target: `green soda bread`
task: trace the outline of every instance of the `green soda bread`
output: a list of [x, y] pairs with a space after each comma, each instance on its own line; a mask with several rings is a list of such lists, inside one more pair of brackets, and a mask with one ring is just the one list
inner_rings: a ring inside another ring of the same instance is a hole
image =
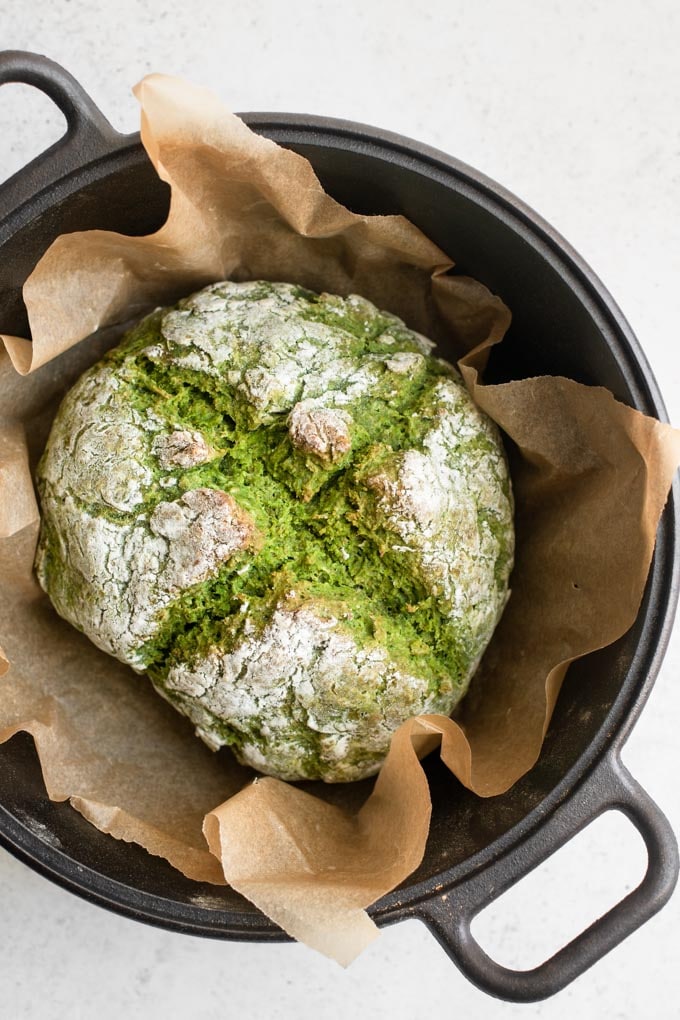
[[71, 388], [58, 411], [37, 475], [43, 519], [36, 562], [37, 575], [58, 613], [105, 651], [149, 676], [156, 690], [189, 719], [209, 747], [230, 746], [240, 762], [285, 780], [355, 781], [378, 771], [396, 727], [416, 713], [450, 713], [463, 695], [506, 603], [513, 554], [512, 497], [506, 460], [496, 426], [476, 408], [453, 367], [431, 355], [432, 343], [359, 296], [319, 295], [290, 284], [220, 282], [145, 318]]

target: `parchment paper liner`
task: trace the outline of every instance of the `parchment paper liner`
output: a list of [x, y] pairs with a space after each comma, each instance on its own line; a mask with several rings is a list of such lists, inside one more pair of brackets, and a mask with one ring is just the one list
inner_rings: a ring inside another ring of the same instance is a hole
[[[157, 234], [137, 239], [100, 231], [63, 235], [54, 242], [23, 287], [33, 340], [4, 336], [7, 351], [0, 360], [0, 534], [0, 628], [10, 670], [0, 686], [0, 741], [23, 729], [34, 736], [50, 798], [69, 801], [101, 830], [162, 856], [191, 879], [232, 884], [291, 934], [346, 964], [378, 933], [364, 908], [405, 879], [422, 860], [429, 824], [431, 798], [418, 757], [440, 744], [442, 758], [457, 778], [482, 797], [503, 793], [535, 763], [568, 662], [619, 638], [635, 620], [652, 554], [657, 525], [680, 454], [680, 433], [616, 402], [608, 392], [551, 376], [486, 387], [479, 381], [489, 347], [501, 339], [510, 317], [501, 301], [472, 279], [446, 275], [452, 262], [403, 217], [355, 216], [325, 195], [306, 160], [254, 134], [209, 93], [177, 79], [151, 74], [135, 90], [142, 106], [142, 140], [158, 172], [172, 187], [169, 219]], [[189, 726], [128, 669], [102, 653], [56, 616], [31, 575], [38, 514], [30, 475], [62, 393], [121, 333], [101, 328], [137, 317], [154, 305], [173, 301], [210, 281], [227, 277], [281, 279], [340, 294], [357, 292], [403, 317], [408, 324], [458, 350], [465, 380], [477, 402], [513, 439], [512, 473], [517, 507], [518, 552], [511, 599], [456, 722], [440, 716], [418, 717], [401, 726], [370, 798], [358, 809], [337, 806], [338, 792], [319, 786], [315, 795], [274, 779], [258, 779], [223, 754], [214, 757], [191, 733]]]

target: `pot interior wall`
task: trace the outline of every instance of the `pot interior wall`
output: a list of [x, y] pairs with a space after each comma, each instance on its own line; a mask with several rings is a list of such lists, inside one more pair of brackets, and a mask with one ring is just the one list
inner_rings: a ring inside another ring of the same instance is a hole
[[[511, 225], [479, 206], [479, 196], [466, 187], [454, 192], [449, 182], [423, 176], [415, 162], [409, 167], [348, 148], [339, 153], [323, 146], [306, 143], [293, 145], [312, 161], [328, 191], [357, 212], [403, 212], [455, 260], [459, 271], [473, 275], [501, 295], [513, 312], [513, 325], [503, 353], [492, 360], [491, 371], [496, 380], [507, 378], [508, 357], [516, 359], [521, 375], [558, 374], [609, 387], [618, 398], [654, 412], [640, 379], [631, 384], [630, 372], [615, 355], [602, 325], [563, 278], [556, 263], [546, 259]], [[614, 645], [575, 664], [569, 671], [539, 764], [505, 796], [480, 801], [455, 783], [434, 755], [427, 763], [433, 797], [432, 826], [426, 856], [416, 875], [407, 884], [430, 879], [485, 848], [523, 818], [550, 793], [588, 747], [629, 677], [629, 668], [644, 629], [652, 627], [649, 591], [635, 627]], [[47, 802], [31, 740], [22, 734], [0, 748], [0, 805], [25, 827], [45, 840], [49, 847], [109, 880], [170, 901], [168, 913], [178, 917], [202, 896], [209, 897], [217, 917], [222, 910], [255, 914], [254, 908], [231, 890], [218, 890], [187, 881], [163, 861], [99, 833], [67, 805]], [[72, 194], [73, 182], [63, 181], [53, 189], [54, 202], [42, 216], [25, 222], [0, 248], [0, 324], [4, 330], [25, 330], [25, 315], [20, 296], [22, 281], [53, 238], [63, 231], [99, 227], [140, 234], [154, 230], [165, 218], [168, 197], [137, 146], [118, 167], [103, 163]]]

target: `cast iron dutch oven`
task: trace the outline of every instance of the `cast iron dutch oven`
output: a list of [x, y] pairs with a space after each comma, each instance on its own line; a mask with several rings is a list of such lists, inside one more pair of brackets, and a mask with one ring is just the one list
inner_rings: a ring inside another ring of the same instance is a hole
[[[451, 777], [433, 754], [426, 763], [433, 799], [432, 827], [423, 863], [401, 888], [380, 900], [368, 911], [380, 926], [414, 916], [426, 923], [467, 978], [489, 993], [509, 1000], [529, 1001], [547, 997], [565, 986], [660, 909], [671, 895], [678, 875], [677, 845], [666, 818], [620, 763], [620, 750], [649, 693], [667, 645], [678, 595], [676, 543], [677, 486], [663, 516], [643, 603], [634, 626], [619, 642], [570, 666], [538, 765], [505, 795], [482, 801], [461, 788], [451, 798]], [[664, 421], [667, 415], [656, 383], [631, 330], [608, 293], [587, 266], [547, 224], [499, 186], [452, 158], [404, 138], [347, 122], [289, 114], [247, 114], [243, 119], [257, 132], [306, 156], [330, 194], [357, 212], [404, 214], [452, 257], [458, 267], [501, 295], [513, 312], [513, 327], [489, 366], [492, 381], [508, 379], [507, 363], [527, 375], [550, 373], [608, 387], [619, 400]], [[167, 213], [169, 191], [157, 178], [136, 135], [118, 135], [72, 77], [46, 58], [22, 52], [0, 53], [0, 82], [24, 82], [44, 91], [63, 111], [69, 128], [61, 140], [0, 187], [0, 330], [25, 336], [27, 322], [21, 295], [22, 283], [51, 241], [62, 232], [98, 228], [143, 235], [159, 228]], [[38, 871], [83, 897], [126, 915], [176, 931], [228, 939], [274, 941], [287, 937], [252, 905], [232, 891], [190, 882], [161, 860], [100, 833], [67, 805], [48, 802], [31, 739], [20, 734], [0, 748], [0, 837], [7, 848]], [[485, 954], [469, 932], [473, 917], [602, 812], [614, 808], [623, 811], [640, 831], [649, 852], [648, 870], [639, 887], [543, 965], [522, 973], [501, 967]], [[56, 835], [48, 844], [39, 832]]]

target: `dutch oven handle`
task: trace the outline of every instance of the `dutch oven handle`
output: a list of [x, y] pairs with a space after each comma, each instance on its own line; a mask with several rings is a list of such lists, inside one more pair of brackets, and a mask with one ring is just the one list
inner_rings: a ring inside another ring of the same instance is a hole
[[65, 116], [67, 124], [66, 134], [7, 181], [0, 185], [0, 207], [14, 210], [29, 201], [59, 178], [119, 148], [123, 136], [115, 130], [76, 80], [61, 66], [41, 55], [22, 51], [0, 51], [0, 85], [7, 83], [24, 83], [35, 87], [50, 97]]
[[[503, 856], [448, 891], [419, 905], [419, 915], [464, 974], [481, 989], [502, 999], [519, 1002], [534, 1001], [552, 996], [581, 974], [657, 912], [669, 899], [678, 877], [678, 849], [674, 835], [665, 816], [624, 767], [616, 751], [612, 751], [599, 765], [580, 789], [548, 817], [511, 856]], [[609, 809], [618, 809], [626, 815], [641, 834], [648, 852], [648, 866], [643, 880], [633, 891], [548, 960], [533, 969], [521, 971], [501, 966], [488, 956], [472, 935], [470, 925], [476, 915], [597, 817]]]

